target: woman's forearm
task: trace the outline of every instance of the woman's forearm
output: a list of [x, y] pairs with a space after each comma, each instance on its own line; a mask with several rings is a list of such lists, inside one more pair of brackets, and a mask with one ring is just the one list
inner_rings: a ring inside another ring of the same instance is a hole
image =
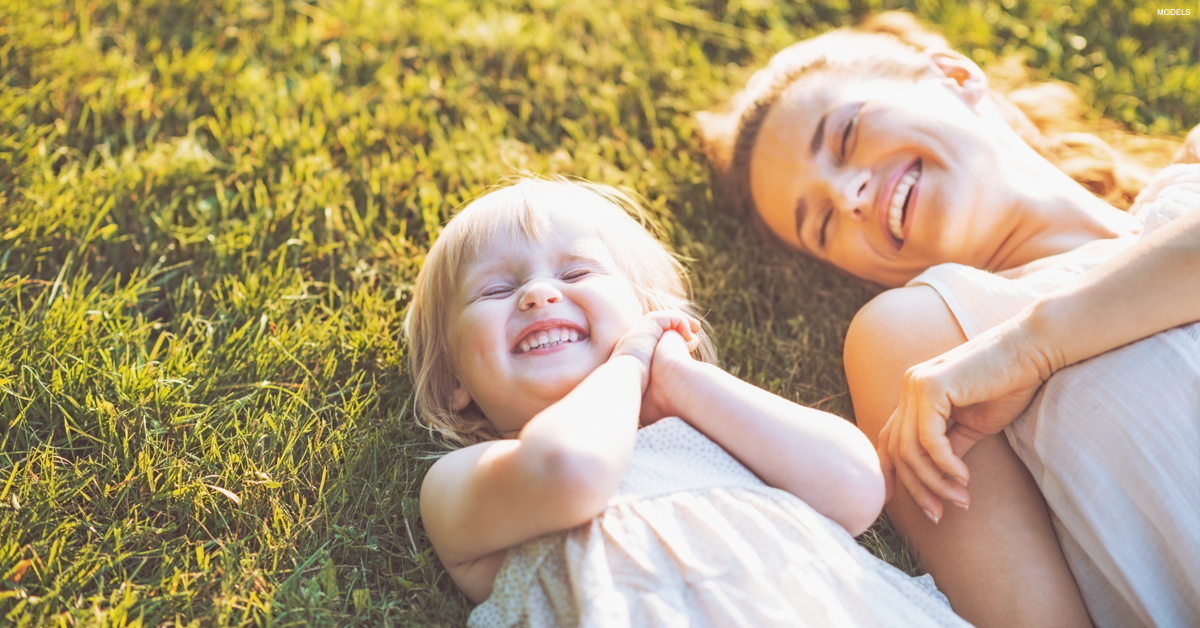
[[1200, 212], [1199, 208], [1146, 236], [1134, 245], [1093, 268], [1074, 282], [1042, 298], [1019, 316], [1020, 328], [1045, 355], [1052, 371], [1179, 325], [1200, 320]]
[[743, 381], [712, 365], [695, 362], [687, 365], [675, 396], [680, 416], [727, 450], [769, 485], [790, 492], [857, 535], [873, 523], [883, 506], [884, 486], [877, 459], [869, 440], [851, 424], [835, 416], [793, 403]]

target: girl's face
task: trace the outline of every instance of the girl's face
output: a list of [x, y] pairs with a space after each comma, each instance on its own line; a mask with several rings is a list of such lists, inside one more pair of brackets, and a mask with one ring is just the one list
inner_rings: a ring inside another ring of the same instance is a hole
[[579, 213], [549, 209], [552, 230], [541, 242], [502, 237], [490, 243], [463, 269], [448, 328], [450, 349], [459, 385], [454, 394], [454, 405], [459, 411], [473, 400], [502, 435], [520, 429], [537, 413], [561, 399], [609, 357], [617, 342], [643, 316], [642, 308], [632, 285], [621, 272], [596, 232], [596, 226], [575, 218]]
[[932, 63], [930, 73], [916, 80], [840, 74], [828, 69], [808, 75], [785, 90], [763, 122], [752, 157], [750, 186], [756, 206], [770, 229], [790, 245], [865, 279], [890, 286], [899, 286], [932, 265], [952, 261], [987, 269], [1013, 227], [1010, 205], [1011, 196], [999, 169], [1001, 149], [988, 122], [976, 110], [987, 84], [973, 63], [957, 57], [944, 57]]

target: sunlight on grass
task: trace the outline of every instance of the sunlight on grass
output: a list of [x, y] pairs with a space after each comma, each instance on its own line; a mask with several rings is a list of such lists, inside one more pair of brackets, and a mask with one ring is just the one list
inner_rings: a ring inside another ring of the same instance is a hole
[[[733, 373], [802, 403], [852, 417], [841, 365], [841, 344], [849, 319], [873, 290], [752, 238], [744, 225], [718, 211], [690, 115], [727, 97], [772, 53], [803, 36], [855, 21], [883, 2], [530, 2], [242, 1], [166, 2], [0, 0], [0, 425], [0, 617], [14, 625], [443, 625], [464, 623], [469, 607], [438, 564], [419, 521], [416, 488], [437, 447], [412, 420], [400, 327], [422, 256], [446, 219], [466, 200], [518, 170], [576, 175], [643, 194], [675, 250], [690, 259], [699, 301], [716, 331], [722, 361]], [[1037, 78], [1074, 82], [1087, 103], [1131, 130], [1179, 136], [1200, 116], [1195, 18], [1158, 18], [1149, 3], [1082, 3], [1069, 7], [1040, 0], [960, 3], [903, 2], [985, 66], [1021, 53]], [[912, 573], [918, 568], [890, 527], [882, 522], [861, 539], [870, 550]]]

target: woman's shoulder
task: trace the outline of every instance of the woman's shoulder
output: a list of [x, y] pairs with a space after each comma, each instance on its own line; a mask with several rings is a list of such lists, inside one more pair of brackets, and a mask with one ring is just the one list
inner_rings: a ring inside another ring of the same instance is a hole
[[854, 316], [846, 337], [846, 347], [847, 361], [853, 356], [874, 360], [880, 358], [880, 349], [919, 346], [930, 344], [942, 345], [961, 336], [962, 332], [952, 312], [937, 290], [927, 284], [916, 284], [885, 291], [872, 299]]
[[937, 356], [967, 340], [956, 318], [938, 292], [928, 285], [915, 285], [886, 291], [873, 299], [856, 314], [847, 333], [844, 349], [844, 364], [853, 404], [859, 427], [872, 441], [894, 408], [899, 395], [903, 375], [909, 367]]

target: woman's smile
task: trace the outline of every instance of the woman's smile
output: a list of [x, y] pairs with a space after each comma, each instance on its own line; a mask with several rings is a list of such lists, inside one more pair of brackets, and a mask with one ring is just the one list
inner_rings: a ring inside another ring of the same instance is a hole
[[915, 211], [918, 193], [918, 186], [922, 172], [922, 161], [918, 158], [914, 158], [892, 174], [879, 195], [876, 208], [877, 219], [883, 232], [889, 236], [895, 248], [900, 251], [908, 237], [913, 222], [909, 218]]

